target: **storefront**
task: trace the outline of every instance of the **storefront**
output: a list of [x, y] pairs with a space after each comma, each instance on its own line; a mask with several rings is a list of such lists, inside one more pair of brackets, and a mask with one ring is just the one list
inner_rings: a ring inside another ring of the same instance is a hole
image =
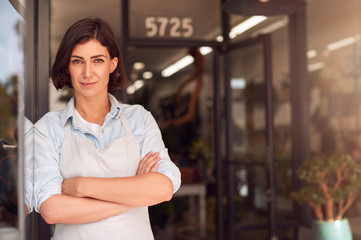
[[[129, 80], [127, 89], [112, 93], [122, 102], [142, 105], [152, 113], [161, 128], [164, 140], [172, 159], [181, 168], [183, 185], [172, 201], [150, 208], [150, 216], [156, 239], [294, 239], [308, 239], [313, 216], [310, 207], [297, 205], [289, 194], [302, 184], [294, 178], [297, 167], [314, 154], [348, 153], [360, 162], [361, 140], [360, 90], [361, 84], [361, 37], [361, 2], [354, 0], [344, 3], [340, 0], [308, 0], [291, 11], [260, 15], [247, 8], [243, 13], [229, 13], [225, 6], [226, 2], [217, 0], [183, 1], [156, 0], [152, 1], [125, 0], [89, 1], [40, 0], [18, 1], [0, 2], [2, 29], [0, 36], [0, 52], [3, 57], [0, 61], [0, 152], [0, 239], [47, 239], [52, 233], [53, 227], [46, 224], [37, 213], [27, 213], [26, 208], [31, 207], [32, 193], [21, 191], [26, 184], [32, 184], [31, 165], [33, 146], [26, 136], [31, 135], [31, 126], [47, 112], [62, 109], [69, 98], [69, 91], [56, 91], [48, 76], [62, 36], [72, 23], [83, 17], [99, 17], [109, 22], [120, 44]], [[354, 224], [361, 215], [361, 201], [357, 198], [345, 216], [349, 218], [354, 235], [359, 236], [360, 229]], [[183, 59], [188, 60], [181, 68], [170, 72], [169, 67]], [[198, 49], [201, 53], [195, 58], [194, 49]]]

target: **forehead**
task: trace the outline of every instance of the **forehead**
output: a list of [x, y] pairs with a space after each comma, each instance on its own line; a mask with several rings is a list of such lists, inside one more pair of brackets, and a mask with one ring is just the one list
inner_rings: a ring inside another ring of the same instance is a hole
[[90, 39], [89, 41], [83, 43], [79, 43], [74, 46], [72, 53], [72, 55], [83, 56], [90, 56], [102, 54], [106, 56], [109, 56], [109, 53], [106, 47], [103, 46], [98, 40], [94, 39]]

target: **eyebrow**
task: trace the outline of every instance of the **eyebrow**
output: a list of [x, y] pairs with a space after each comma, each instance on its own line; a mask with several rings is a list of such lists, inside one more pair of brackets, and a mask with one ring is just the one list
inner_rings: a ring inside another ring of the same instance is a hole
[[[102, 57], [106, 58], [108, 57], [102, 54], [98, 54], [100, 55], [91, 56], [91, 59]], [[70, 56], [74, 58], [85, 59], [83, 57], [75, 55]]]

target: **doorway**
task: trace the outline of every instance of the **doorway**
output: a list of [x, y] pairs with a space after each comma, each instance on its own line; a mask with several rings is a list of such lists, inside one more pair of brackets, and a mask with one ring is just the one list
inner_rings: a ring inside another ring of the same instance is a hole
[[[263, 35], [253, 39], [247, 39], [236, 44], [230, 45], [229, 51], [225, 56], [225, 66], [230, 65], [229, 74], [226, 78], [225, 102], [228, 113], [225, 121], [226, 131], [225, 138], [227, 143], [224, 164], [224, 175], [226, 180], [227, 198], [226, 229], [228, 239], [297, 239], [296, 224], [293, 218], [293, 213], [292, 201], [289, 196], [292, 176], [290, 128], [290, 105], [288, 97], [281, 98], [281, 96], [288, 95], [288, 87], [282, 88], [283, 84], [274, 84], [273, 79], [272, 48], [271, 35]], [[284, 84], [288, 83], [290, 79], [283, 79]]]

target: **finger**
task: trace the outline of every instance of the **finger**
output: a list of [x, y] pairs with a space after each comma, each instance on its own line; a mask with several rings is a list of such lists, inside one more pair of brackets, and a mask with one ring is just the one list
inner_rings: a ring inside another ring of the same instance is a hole
[[146, 162], [148, 163], [144, 166], [143, 173], [145, 173], [152, 172], [154, 167], [155, 169], [154, 171], [159, 167], [155, 165], [159, 164], [158, 163], [160, 159], [159, 157], [156, 157], [151, 160], [153, 161]]
[[157, 163], [155, 163], [152, 167], [149, 172], [156, 172], [156, 170], [160, 167], [158, 166], [160, 165], [158, 161]]
[[151, 157], [154, 153], [151, 151], [152, 152], [148, 152], [143, 158], [142, 161], [147, 159]]
[[147, 172], [152, 163], [153, 162], [149, 160], [151, 159], [146, 159], [148, 160], [143, 160], [140, 164], [138, 174], [143, 174]]
[[145, 161], [154, 154], [152, 153], [154, 152], [149, 152], [143, 157], [144, 158], [140, 160], [137, 171], [138, 172], [135, 174], [139, 175], [137, 174], [143, 170], [144, 169], [142, 169], [144, 161]]
[[141, 161], [143, 163], [145, 163], [152, 160], [156, 155], [157, 153], [150, 152], [146, 154]]
[[160, 154], [156, 153], [145, 159], [144, 158], [140, 164], [139, 169], [139, 174], [141, 174], [148, 173], [153, 166], [160, 160], [159, 155]]

